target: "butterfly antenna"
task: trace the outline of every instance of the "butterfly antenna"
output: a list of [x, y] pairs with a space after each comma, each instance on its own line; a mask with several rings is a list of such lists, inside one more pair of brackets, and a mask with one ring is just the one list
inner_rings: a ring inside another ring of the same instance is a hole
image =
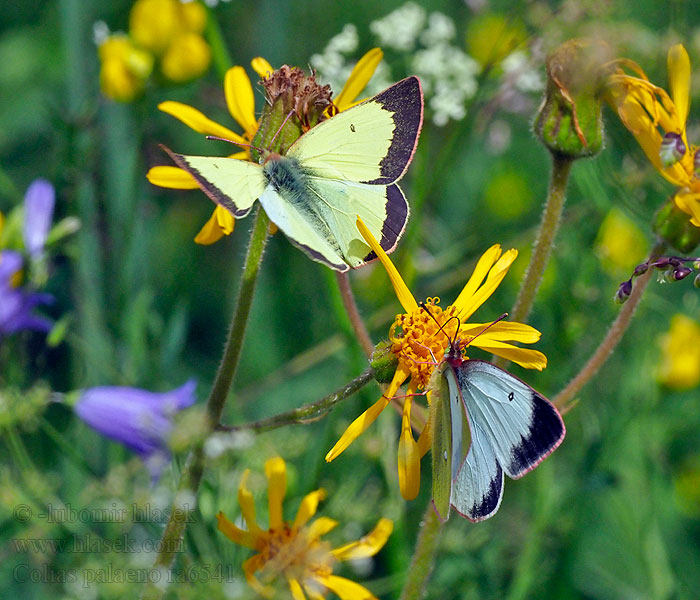
[[466, 342], [464, 344], [460, 349], [461, 350], [465, 348], [471, 344], [474, 340], [496, 324], [504, 319], [508, 316], [508, 313], [503, 313], [502, 315], [482, 329], [482, 330]]
[[288, 114], [270, 142], [270, 149], [286, 124], [287, 122], [294, 113], [294, 110], [291, 110]]
[[234, 141], [226, 138], [211, 135], [207, 135], [205, 139], [219, 141], [223, 141], [237, 146], [246, 147], [253, 149], [261, 153], [264, 151], [262, 149], [252, 145]]
[[455, 316], [450, 317], [442, 326], [435, 317], [430, 311], [428, 307], [424, 302], [420, 302], [419, 304], [429, 315], [435, 322], [438, 326], [439, 330], [446, 336], [449, 341], [450, 345], [454, 344], [456, 340], [456, 334], [454, 340], [445, 332], [444, 328], [452, 319], [456, 319], [458, 322], [457, 332], [461, 324], [459, 317]]

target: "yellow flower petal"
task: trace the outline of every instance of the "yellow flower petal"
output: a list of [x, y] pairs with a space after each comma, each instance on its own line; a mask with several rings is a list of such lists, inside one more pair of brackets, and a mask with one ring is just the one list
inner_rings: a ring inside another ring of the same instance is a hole
[[300, 584], [297, 579], [289, 577], [288, 582], [292, 596], [293, 600], [306, 600], [306, 597], [304, 593]]
[[274, 598], [274, 588], [267, 586], [263, 586], [260, 582], [253, 574], [263, 568], [265, 564], [265, 559], [261, 554], [257, 554], [243, 562], [242, 566], [247, 582], [257, 593], [266, 598]]
[[526, 368], [539, 370], [543, 370], [547, 364], [547, 357], [542, 353], [533, 349], [515, 347], [507, 343], [495, 341], [495, 340], [482, 341], [480, 336], [474, 343], [474, 346], [518, 364]]
[[494, 244], [481, 256], [469, 279], [453, 304], [456, 308], [458, 312], [462, 311], [464, 306], [469, 302], [495, 262], [497, 261], [501, 254], [501, 248], [499, 244]]
[[[417, 442], [418, 448], [419, 453], [421, 458], [431, 449], [432, 439], [432, 434], [430, 422], [429, 418], [425, 426], [420, 434], [419, 438]], [[428, 405], [430, 405], [430, 401], [428, 398]], [[430, 394], [430, 390], [426, 393]]]
[[333, 550], [332, 553], [338, 561], [343, 561], [370, 557], [375, 555], [385, 544], [393, 530], [393, 521], [382, 517], [371, 532], [364, 536], [358, 541], [352, 542]]
[[327, 517], [320, 517], [312, 522], [306, 530], [307, 537], [311, 541], [317, 540], [324, 535], [329, 532], [337, 526], [338, 522]]
[[696, 226], [700, 226], [700, 193], [694, 192], [686, 192], [680, 189], [674, 196], [674, 201], [679, 208], [691, 216], [691, 223]]
[[410, 411], [412, 400], [408, 396], [405, 400], [401, 432], [398, 450], [398, 468], [399, 484], [402, 497], [406, 500], [412, 500], [417, 496], [420, 488], [420, 454], [416, 443], [413, 437], [410, 419]]
[[261, 57], [256, 57], [251, 61], [251, 65], [254, 71], [262, 78], [266, 78], [270, 74], [274, 72], [274, 69], [267, 60]]
[[353, 102], [366, 86], [383, 57], [383, 51], [379, 48], [374, 48], [366, 53], [357, 63], [354, 67], [343, 88], [334, 101], [335, 105], [340, 112], [350, 107]]
[[517, 322], [511, 322], [503, 320], [493, 324], [488, 323], [480, 324], [476, 324], [470, 323], [459, 328], [459, 336], [462, 340], [466, 336], [474, 336], [480, 334], [478, 338], [481, 341], [493, 340], [502, 341], [509, 341], [525, 343], [535, 343], [540, 339], [541, 333], [536, 329], [529, 325]]
[[256, 543], [258, 538], [249, 531], [245, 531], [235, 526], [220, 510], [217, 516], [217, 527], [225, 536], [235, 543], [252, 549], [256, 549], [257, 545]]
[[385, 408], [400, 386], [409, 377], [409, 372], [400, 363], [393, 379], [386, 393], [373, 405], [354, 420], [331, 450], [325, 456], [325, 461], [330, 462], [336, 458], [360, 435], [372, 424]]
[[345, 578], [333, 575], [324, 576], [315, 574], [314, 579], [324, 586], [332, 591], [342, 600], [377, 600], [375, 596], [368, 591], [364, 586]]
[[235, 219], [224, 207], [217, 205], [209, 219], [194, 239], [195, 243], [203, 245], [209, 245], [214, 243], [223, 237], [223, 235], [228, 235], [233, 231], [235, 223]]
[[507, 273], [514, 260], [517, 259], [518, 251], [514, 249], [510, 249], [501, 256], [494, 266], [490, 270], [485, 282], [467, 302], [465, 302], [457, 316], [462, 320], [466, 320], [490, 297], [500, 284]]
[[292, 526], [294, 530], [297, 530], [304, 526], [316, 512], [319, 502], [326, 497], [326, 492], [322, 489], [318, 489], [306, 495], [300, 505], [294, 522]]
[[268, 493], [269, 527], [272, 529], [279, 529], [283, 523], [282, 503], [287, 490], [286, 466], [284, 460], [279, 457], [274, 457], [266, 461], [265, 466], [265, 472], [268, 479]]
[[175, 189], [198, 189], [199, 185], [191, 174], [181, 168], [172, 166], [157, 166], [150, 168], [146, 175], [149, 182], [157, 186]]
[[358, 229], [365, 240], [378, 257], [387, 272], [398, 299], [406, 313], [410, 313], [419, 308], [418, 304], [397, 270], [377, 241], [358, 216], [356, 221]]
[[206, 117], [203, 113], [194, 108], [182, 103], [173, 101], [166, 101], [159, 104], [158, 108], [162, 111], [176, 118], [197, 132], [206, 135], [213, 135], [236, 143], [247, 144], [246, 140], [238, 134]]
[[250, 80], [243, 67], [239, 66], [234, 66], [228, 70], [225, 76], [224, 84], [225, 96], [229, 112], [244, 130], [248, 134], [252, 136], [256, 132], [258, 125], [255, 116], [254, 95], [252, 86]]
[[247, 487], [247, 482], [250, 472], [248, 469], [243, 474], [239, 485], [238, 496], [238, 501], [241, 508], [241, 512], [243, 517], [246, 522], [248, 529], [253, 535], [258, 536], [260, 535], [262, 531], [256, 521], [254, 500], [251, 492]]
[[691, 70], [689, 56], [682, 44], [673, 45], [669, 50], [667, 60], [669, 79], [669, 86], [671, 93], [671, 97], [675, 106], [681, 130], [674, 133], [684, 133], [690, 102], [690, 80]]

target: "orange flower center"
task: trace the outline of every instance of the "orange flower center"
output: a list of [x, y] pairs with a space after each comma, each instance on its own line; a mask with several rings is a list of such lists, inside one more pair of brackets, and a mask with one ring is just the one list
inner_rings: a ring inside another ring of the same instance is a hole
[[455, 316], [456, 310], [453, 305], [444, 310], [438, 306], [440, 299], [436, 297], [427, 299], [425, 303], [426, 309], [421, 307], [409, 314], [402, 314], [397, 316], [390, 329], [389, 338], [392, 343], [392, 351], [409, 370], [411, 374], [412, 383], [419, 389], [425, 388], [436, 365], [441, 361], [450, 339], [455, 339], [460, 321]]
[[323, 575], [331, 575], [334, 558], [330, 551], [330, 545], [318, 539], [309, 538], [306, 527], [296, 532], [285, 522], [280, 529], [269, 529], [265, 538], [260, 553], [263, 559], [264, 565], [261, 572], [261, 580], [267, 584], [283, 573], [286, 578], [292, 578], [301, 581], [307, 580], [312, 574]]

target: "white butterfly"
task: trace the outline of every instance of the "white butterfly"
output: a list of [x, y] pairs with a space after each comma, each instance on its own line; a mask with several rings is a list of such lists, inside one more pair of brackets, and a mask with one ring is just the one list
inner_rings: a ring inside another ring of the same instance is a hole
[[534, 468], [560, 445], [565, 435], [565, 426], [556, 408], [546, 399], [518, 378], [486, 361], [464, 359], [457, 340], [450, 345], [438, 369], [439, 385], [434, 387], [431, 402], [431, 414], [433, 430], [432, 462], [433, 466], [433, 503], [439, 519], [448, 519], [451, 505], [461, 515], [472, 521], [482, 521], [494, 515], [499, 508], [503, 494], [504, 472], [512, 479], [520, 478]]
[[376, 257], [357, 230], [356, 221], [358, 214], [388, 254], [394, 249], [405, 228], [409, 212], [408, 203], [396, 182], [405, 174], [415, 152], [423, 118], [423, 98], [418, 77], [408, 77], [379, 94], [316, 125], [292, 144], [284, 155], [265, 152], [261, 164], [228, 158], [179, 155], [166, 149], [177, 165], [191, 174], [205, 193], [216, 203], [226, 208], [237, 218], [246, 216], [257, 198], [273, 223], [283, 231], [292, 243], [301, 249], [311, 258], [339, 271], [357, 267]]

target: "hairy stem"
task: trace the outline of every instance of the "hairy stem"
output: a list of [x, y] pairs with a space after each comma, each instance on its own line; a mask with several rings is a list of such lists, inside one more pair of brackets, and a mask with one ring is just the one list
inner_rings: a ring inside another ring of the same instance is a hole
[[[605, 337], [586, 364], [561, 392], [554, 397], [553, 402], [564, 413], [570, 409], [572, 400], [589, 380], [593, 377], [609, 356], [620, 341], [628, 327], [645, 290], [655, 270], [650, 268], [645, 274], [637, 278], [629, 298], [622, 307], [616, 318], [611, 325]], [[654, 249], [651, 256], [655, 257], [663, 252], [665, 245], [660, 242]]]
[[[237, 366], [264, 250], [268, 235], [269, 219], [263, 210], [258, 208], [250, 238], [238, 295], [224, 352], [206, 407], [208, 430], [213, 433], [219, 423]], [[198, 441], [192, 449], [180, 477], [177, 494], [174, 500], [170, 516], [162, 536], [161, 550], [157, 554], [154, 564], [154, 569], [169, 569], [174, 561], [179, 544], [191, 515], [195, 508], [195, 499], [202, 479], [204, 458], [203, 441]], [[145, 600], [161, 599], [166, 589], [149, 582], [141, 596]]]
[[442, 530], [442, 525], [437, 516], [431, 502], [429, 502], [422, 520], [412, 560], [400, 599], [401, 600], [417, 600], [424, 597], [427, 583], [433, 568]]
[[347, 273], [336, 272], [336, 277], [344, 307], [356, 336], [366, 356], [370, 358], [374, 350], [374, 345], [358, 310]]
[[257, 421], [235, 426], [220, 425], [217, 429], [221, 431], [228, 431], [235, 432], [245, 430], [253, 430], [257, 432], [262, 432], [293, 424], [306, 424], [317, 420], [325, 415], [338, 403], [357, 392], [374, 378], [374, 370], [369, 366], [364, 372], [341, 388], [318, 401]]

